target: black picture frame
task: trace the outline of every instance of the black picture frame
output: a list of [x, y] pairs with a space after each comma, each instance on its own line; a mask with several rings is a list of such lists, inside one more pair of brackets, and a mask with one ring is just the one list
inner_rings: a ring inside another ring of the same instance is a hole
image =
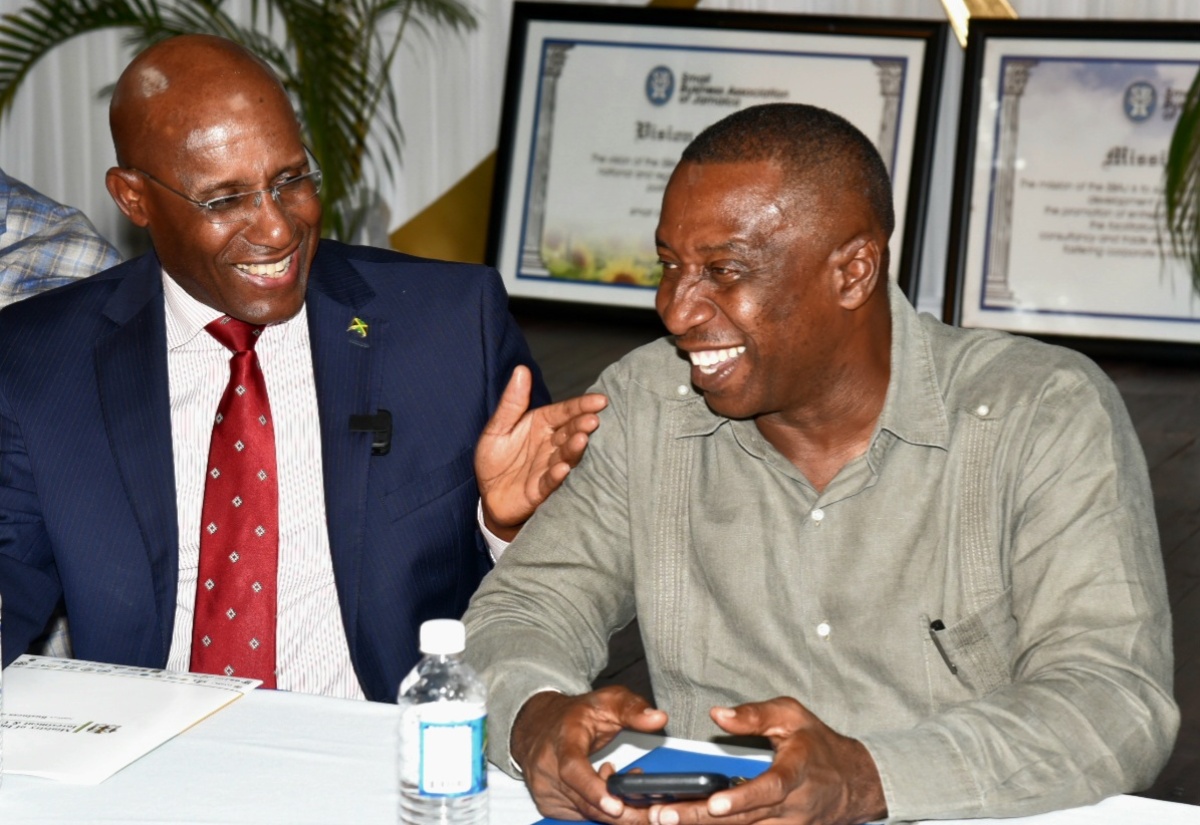
[[[845, 97], [850, 98], [870, 76], [875, 100], [850, 100], [856, 114], [873, 105], [866, 130], [892, 149], [884, 153], [897, 185], [897, 231], [892, 242], [892, 267], [906, 293], [915, 301], [945, 49], [951, 33], [944, 22], [531, 2], [516, 2], [514, 9], [486, 257], [502, 274], [515, 305], [587, 306], [638, 311], [653, 308], [654, 278], [644, 263], [616, 269], [616, 283], [555, 276], [547, 249], [562, 250], [561, 231], [550, 245], [543, 221], [555, 211], [554, 191], [571, 193], [575, 237], [592, 230], [618, 240], [612, 246], [643, 243], [653, 256], [653, 236], [662, 186], [687, 141], [680, 139], [744, 105], [782, 97], [816, 103], [838, 95], [838, 70], [846, 71]], [[644, 121], [659, 130], [667, 147], [635, 153], [592, 151], [588, 159], [644, 161], [645, 193], [632, 184], [628, 221], [613, 229], [602, 215], [627, 211], [625, 202], [607, 206], [599, 175], [625, 171], [613, 166], [574, 162], [592, 134], [584, 118], [601, 115], [636, 133]], [[818, 59], [826, 73], [805, 83], [812, 90], [804, 99], [793, 94], [793, 85], [806, 81], [789, 72], [785, 81], [754, 87], [734, 107], [722, 103], [746, 87], [732, 81], [732, 67], [745, 65], [746, 77], [761, 77], [791, 58], [810, 70]], [[664, 66], [670, 74], [675, 111], [668, 117], [638, 120], [651, 101], [653, 73]], [[571, 273], [601, 258], [569, 247], [556, 261]], [[584, 136], [562, 141], [564, 156], [550, 155], [545, 145], [549, 120], [553, 134]], [[551, 158], [579, 178], [547, 183]], [[608, 100], [564, 96], [583, 89], [610, 96]], [[711, 71], [695, 72], [696, 54], [715, 65]], [[604, 82], [597, 83], [589, 67], [604, 67]], [[562, 77], [575, 59], [580, 78]], [[700, 111], [705, 93], [713, 100]]]
[[972, 20], [969, 31], [961, 103], [943, 320], [960, 326], [1000, 329], [1060, 343], [1097, 356], [1193, 357], [1200, 340], [1200, 306], [1181, 263], [1162, 246], [1162, 166], [1177, 110], [1200, 64], [1200, 28], [1166, 22], [1050, 20]]

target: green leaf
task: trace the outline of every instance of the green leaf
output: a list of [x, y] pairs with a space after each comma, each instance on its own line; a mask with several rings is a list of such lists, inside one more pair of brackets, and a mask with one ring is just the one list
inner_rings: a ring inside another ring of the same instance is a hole
[[1174, 129], [1164, 170], [1164, 212], [1170, 252], [1186, 261], [1192, 278], [1194, 290], [1200, 294], [1200, 72], [1198, 72], [1191, 85]]
[[[224, 0], [38, 0], [0, 19], [0, 118], [8, 115], [20, 86], [36, 62], [62, 43], [89, 32], [112, 28], [129, 29], [127, 43], [139, 49], [176, 34], [205, 33], [228, 37], [260, 55], [277, 72], [297, 108], [306, 141], [323, 169], [322, 200], [325, 206], [325, 234], [349, 239], [364, 219], [367, 187], [392, 178], [402, 159], [403, 133], [398, 114], [398, 97], [389, 73], [402, 38], [411, 26], [426, 36], [435, 28], [459, 32], [475, 30], [476, 20], [468, 5], [457, 0], [252, 0], [248, 26], [237, 23], [223, 10]], [[285, 32], [282, 44], [273, 36], [280, 28]]]

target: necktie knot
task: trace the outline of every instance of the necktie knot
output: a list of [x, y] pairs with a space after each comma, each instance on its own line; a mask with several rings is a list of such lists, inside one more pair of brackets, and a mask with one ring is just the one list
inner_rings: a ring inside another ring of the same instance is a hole
[[205, 330], [226, 348], [236, 352], [252, 352], [264, 325], [255, 325], [227, 316], [223, 316], [205, 326]]

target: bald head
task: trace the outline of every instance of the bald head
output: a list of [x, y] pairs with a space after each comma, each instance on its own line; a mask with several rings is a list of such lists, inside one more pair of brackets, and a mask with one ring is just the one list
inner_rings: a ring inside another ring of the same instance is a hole
[[683, 152], [682, 160], [699, 164], [768, 161], [780, 164], [797, 193], [806, 190], [823, 195], [826, 203], [843, 204], [848, 197], [862, 202], [886, 239], [895, 227], [890, 177], [878, 150], [862, 132], [841, 116], [816, 106], [791, 103], [773, 103], [746, 108], [730, 115], [701, 132]]
[[[105, 184], [120, 209], [135, 225], [146, 230], [163, 270], [194, 299], [223, 313], [254, 324], [277, 323], [296, 316], [305, 301], [308, 275], [319, 242], [322, 211], [318, 195], [319, 179], [308, 154], [296, 113], [281, 82], [265, 63], [239, 45], [218, 37], [194, 35], [171, 38], [142, 51], [121, 75], [110, 105], [110, 121], [119, 165], [108, 170]], [[309, 181], [306, 197], [280, 198], [279, 186], [298, 178]], [[274, 267], [269, 275], [262, 275], [263, 264]]]
[[152, 165], [150, 156], [172, 163], [185, 154], [201, 152], [225, 139], [221, 125], [228, 117], [263, 109], [282, 112], [295, 121], [294, 111], [281, 82], [265, 62], [238, 44], [212, 35], [185, 35], [167, 39], [144, 50], [130, 63], [117, 82], [110, 106], [110, 124], [119, 166], [144, 168]]

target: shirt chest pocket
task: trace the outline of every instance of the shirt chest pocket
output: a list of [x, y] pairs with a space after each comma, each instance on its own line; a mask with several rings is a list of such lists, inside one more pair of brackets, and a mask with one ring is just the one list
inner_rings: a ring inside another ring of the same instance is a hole
[[[930, 671], [945, 673], [952, 676], [965, 691], [967, 696], [981, 696], [1012, 681], [1012, 658], [1017, 632], [1016, 621], [1012, 614], [1010, 587], [976, 611], [939, 630], [930, 630], [929, 656], [933, 658]], [[938, 699], [953, 701], [963, 698], [962, 690], [951, 690], [954, 696], [947, 695], [936, 686], [943, 680], [934, 679], [935, 704]]]

